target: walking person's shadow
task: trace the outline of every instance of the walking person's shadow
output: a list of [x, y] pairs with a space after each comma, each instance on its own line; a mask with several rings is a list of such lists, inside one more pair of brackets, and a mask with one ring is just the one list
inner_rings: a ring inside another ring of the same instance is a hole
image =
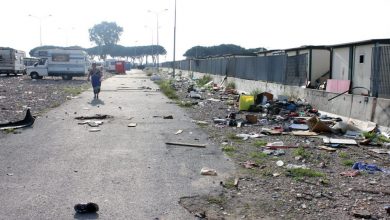
[[87, 103], [91, 105], [93, 106], [102, 105], [104, 105], [105, 104], [103, 100], [99, 99], [93, 99], [89, 102]]

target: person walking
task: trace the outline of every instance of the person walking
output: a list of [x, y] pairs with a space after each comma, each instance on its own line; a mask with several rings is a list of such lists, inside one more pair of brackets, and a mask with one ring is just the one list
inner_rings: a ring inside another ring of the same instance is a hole
[[95, 66], [97, 66], [96, 63], [92, 63], [92, 70], [90, 70], [88, 76], [87, 80], [90, 81], [91, 81], [93, 89], [94, 95], [94, 99], [98, 99], [99, 97], [100, 90], [101, 86], [101, 82], [103, 77], [103, 73]]

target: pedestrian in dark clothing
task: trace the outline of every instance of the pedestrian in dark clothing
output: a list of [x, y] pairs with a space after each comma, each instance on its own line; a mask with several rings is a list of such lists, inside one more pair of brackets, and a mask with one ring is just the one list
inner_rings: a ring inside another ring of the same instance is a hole
[[93, 63], [92, 66], [92, 71], [91, 69], [88, 75], [88, 82], [90, 79], [92, 84], [94, 95], [94, 99], [98, 99], [99, 97], [100, 90], [101, 86], [101, 82], [103, 77], [103, 73], [98, 69], [96, 67], [96, 63]]

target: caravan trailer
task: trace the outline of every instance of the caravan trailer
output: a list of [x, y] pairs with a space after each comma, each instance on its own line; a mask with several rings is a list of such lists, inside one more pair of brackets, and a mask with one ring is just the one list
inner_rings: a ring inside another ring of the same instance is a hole
[[0, 74], [8, 74], [6, 75], [12, 74], [16, 75], [20, 73], [23, 74], [25, 73], [25, 66], [23, 61], [25, 57], [25, 52], [20, 50], [16, 50], [11, 48], [4, 47], [0, 47]]
[[27, 67], [26, 73], [33, 79], [41, 79], [45, 76], [61, 76], [65, 80], [70, 80], [74, 77], [79, 76], [83, 76], [87, 75], [88, 71], [88, 60], [86, 52], [82, 50], [58, 49], [49, 49], [45, 50], [39, 50], [34, 52], [33, 56], [40, 58], [39, 62], [31, 66]]

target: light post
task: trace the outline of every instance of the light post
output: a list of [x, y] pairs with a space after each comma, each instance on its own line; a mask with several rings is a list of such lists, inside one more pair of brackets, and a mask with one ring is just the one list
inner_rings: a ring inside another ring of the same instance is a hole
[[[158, 48], [159, 44], [159, 14], [163, 12], [168, 11], [168, 9], [163, 9], [165, 10], [158, 11], [154, 11], [148, 10], [149, 13], [154, 13], [156, 16], [156, 29], [157, 35], [156, 44]], [[157, 48], [158, 49], [154, 52], [156, 52], [157, 64], [157, 73], [159, 70], [159, 54], [157, 50], [159, 49]]]
[[175, 78], [175, 61], [176, 45], [176, 0], [175, 1], [174, 16], [174, 41], [173, 56], [173, 78]]
[[42, 46], [42, 21], [45, 17], [46, 18], [53, 16], [50, 14], [47, 16], [35, 16], [30, 14], [27, 16], [35, 18], [39, 20], [40, 36], [40, 46]]

